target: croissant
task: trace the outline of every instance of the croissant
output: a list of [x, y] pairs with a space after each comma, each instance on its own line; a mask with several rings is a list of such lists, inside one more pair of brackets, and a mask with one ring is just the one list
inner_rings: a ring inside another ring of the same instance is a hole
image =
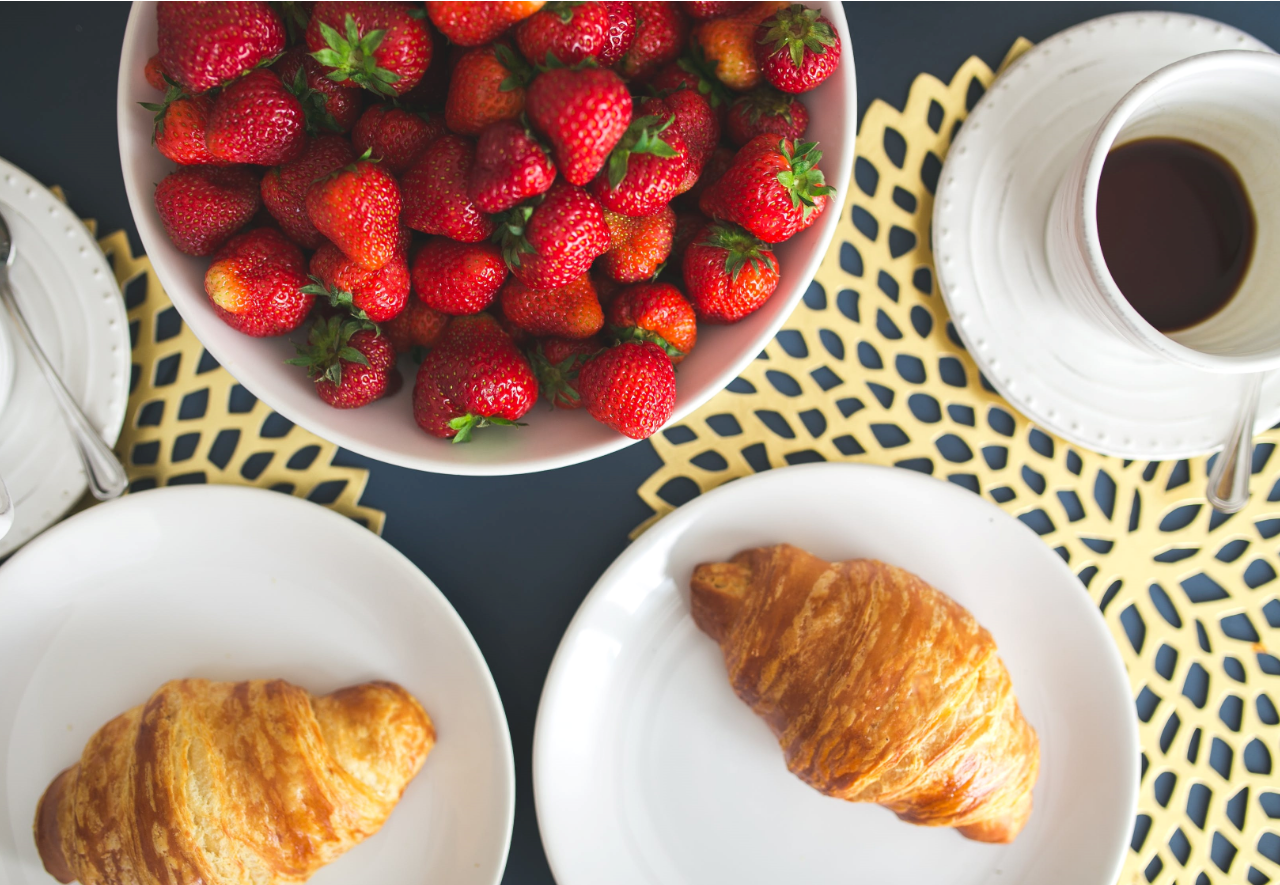
[[691, 610], [697, 626], [720, 643], [734, 692], [770, 725], [780, 744], [790, 771], [820, 792], [849, 801], [878, 803], [914, 824], [954, 827], [972, 840], [1010, 843], [1028, 820], [1039, 763], [1038, 738], [1019, 710], [1009, 677], [991, 637], [963, 607], [907, 571], [872, 559], [829, 563], [787, 544], [743, 551], [730, 562], [699, 565], [692, 577]]
[[167, 682], [144, 703], [108, 722], [89, 741], [78, 763], [57, 776], [46, 790], [36, 810], [35, 839], [46, 870], [64, 884], [78, 879], [84, 885], [281, 885], [301, 882], [381, 827], [434, 744], [434, 727], [420, 704], [400, 686], [386, 682], [364, 683], [318, 697], [282, 680], [229, 683], [191, 679]]

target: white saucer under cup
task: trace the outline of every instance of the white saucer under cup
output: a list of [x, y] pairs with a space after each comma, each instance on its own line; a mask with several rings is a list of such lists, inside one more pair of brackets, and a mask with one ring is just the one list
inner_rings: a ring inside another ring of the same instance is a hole
[[[1090, 21], [1055, 35], [1028, 51], [994, 82], [961, 127], [945, 161], [934, 206], [933, 239], [939, 283], [955, 327], [983, 374], [1013, 406], [1044, 428], [1080, 446], [1118, 457], [1155, 460], [1198, 456], [1221, 446], [1236, 416], [1240, 379], [1176, 363], [1118, 335], [1107, 333], [1069, 302], [1050, 272], [1045, 237], [1051, 205], [1060, 182], [1104, 118], [1131, 89], [1154, 72], [1189, 57], [1222, 50], [1271, 51], [1265, 44], [1231, 27], [1198, 16], [1153, 12], [1119, 14]], [[1256, 431], [1280, 422], [1280, 373], [1272, 372], [1263, 381]]]

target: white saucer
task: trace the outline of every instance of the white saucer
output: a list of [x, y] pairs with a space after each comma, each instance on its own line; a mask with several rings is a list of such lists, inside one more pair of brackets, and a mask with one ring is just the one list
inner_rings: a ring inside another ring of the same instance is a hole
[[[1153, 12], [1110, 15], [1063, 31], [1032, 48], [995, 81], [961, 127], [944, 163], [933, 216], [934, 246], [939, 283], [956, 328], [984, 375], [1015, 407], [1043, 427], [1083, 447], [1119, 457], [1155, 460], [1196, 456], [1220, 447], [1234, 418], [1242, 382], [1238, 376], [1214, 375], [1161, 360], [1072, 314], [1054, 287], [1045, 256], [1045, 227], [1050, 203], [1063, 173], [1106, 112], [1137, 83], [1163, 66], [1196, 54], [1223, 49], [1270, 50], [1258, 40], [1218, 22], [1183, 14]], [[1264, 382], [1257, 428], [1260, 432], [1280, 420], [1280, 373], [1272, 372]]]
[[[533, 755], [534, 791], [544, 847], [558, 885], [776, 885], [1035, 883], [1039, 885], [1114, 885], [1132, 833], [1139, 784], [1137, 723], [1123, 662], [1103, 618], [1074, 574], [1030, 529], [983, 499], [949, 483], [900, 469], [831, 463], [791, 467], [740, 479], [701, 496], [658, 522], [620, 556], [589, 594], [566, 632], [548, 675], [538, 714]], [[767, 726], [732, 692], [718, 645], [696, 628], [688, 611], [688, 581], [696, 563], [727, 559], [744, 548], [786, 541], [829, 559], [873, 557], [908, 568], [964, 604], [995, 637], [1025, 715], [1039, 733], [1042, 763], [1031, 819], [1013, 844], [999, 847], [969, 841], [953, 830], [912, 826], [879, 806], [848, 803], [816, 793], [786, 770], [781, 751]]]
[[144, 700], [168, 679], [194, 677], [228, 680], [281, 677], [319, 694], [373, 679], [396, 680], [416, 696], [434, 719], [439, 741], [382, 830], [315, 874], [309, 885], [444, 883], [451, 885], [498, 885], [504, 868], [513, 824], [515, 787], [512, 747], [500, 699], [481, 653], [461, 619], [436, 587], [404, 556], [368, 530], [329, 510], [288, 495], [243, 487], [194, 485], [144, 491], [85, 511], [47, 531], [0, 568], [0, 885], [54, 885], [39, 859], [30, 830], [36, 803], [52, 777], [77, 760], [87, 739], [109, 719]]
[[[125, 306], [110, 266], [87, 229], [69, 208], [28, 174], [0, 158], [0, 208], [13, 236], [16, 253], [10, 272], [11, 286], [35, 335], [71, 393], [108, 443], [115, 444], [124, 420], [130, 381], [130, 343]], [[34, 361], [8, 324], [7, 312], [0, 312], [0, 339], [7, 331], [14, 364], [8, 401], [0, 412], [0, 470], [15, 506], [15, 524], [0, 541], [1, 558], [59, 519], [83, 494], [88, 484], [72, 438]], [[0, 389], [5, 374], [0, 364]]]

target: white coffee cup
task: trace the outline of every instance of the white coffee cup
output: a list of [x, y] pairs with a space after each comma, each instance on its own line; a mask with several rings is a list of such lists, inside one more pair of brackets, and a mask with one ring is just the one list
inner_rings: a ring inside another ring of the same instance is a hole
[[[1100, 123], [1060, 182], [1049, 214], [1046, 232], [1047, 260], [1057, 288], [1068, 303], [1100, 328], [1161, 357], [1212, 372], [1245, 373], [1280, 368], [1280, 57], [1271, 53], [1233, 50], [1196, 55], [1162, 68], [1131, 89]], [[1189, 328], [1164, 334], [1146, 321], [1126, 299], [1107, 269], [1099, 239], [1096, 211], [1098, 188], [1103, 166], [1112, 148], [1139, 139], [1155, 137], [1177, 138], [1196, 143], [1221, 155], [1238, 171], [1255, 213], [1256, 233], [1252, 257], [1236, 293], [1221, 310]]]

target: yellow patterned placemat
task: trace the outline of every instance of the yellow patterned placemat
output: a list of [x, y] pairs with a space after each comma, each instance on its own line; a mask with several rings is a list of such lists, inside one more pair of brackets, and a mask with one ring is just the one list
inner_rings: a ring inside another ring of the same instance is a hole
[[[369, 477], [366, 469], [333, 464], [339, 447], [284, 419], [247, 391], [210, 356], [173, 307], [146, 255], [133, 255], [126, 232], [121, 229], [98, 240], [125, 296], [132, 341], [132, 380], [124, 426], [115, 449], [130, 477], [130, 492], [161, 486], [198, 483], [251, 485], [286, 492], [328, 506], [381, 534], [385, 513], [359, 503]], [[86, 219], [85, 223], [96, 236], [96, 222]], [[66, 201], [59, 187], [51, 190]], [[86, 497], [80, 508], [94, 503]]]
[[[1139, 812], [1122, 883], [1194, 884], [1280, 881], [1280, 782], [1273, 773], [1273, 756], [1280, 753], [1280, 555], [1280, 456], [1272, 457], [1280, 436], [1274, 428], [1257, 439], [1250, 505], [1228, 518], [1205, 504], [1206, 459], [1161, 463], [1122, 461], [1079, 449], [1034, 427], [988, 386], [951, 327], [935, 280], [929, 237], [934, 188], [954, 130], [996, 75], [980, 59], [970, 58], [948, 85], [927, 74], [916, 77], [903, 112], [877, 100], [867, 109], [858, 137], [855, 188], [815, 284], [778, 336], [735, 383], [679, 425], [651, 439], [664, 464], [638, 491], [659, 517], [691, 497], [738, 476], [806, 461], [841, 460], [897, 465], [958, 483], [992, 500], [1030, 526], [1069, 563], [1100, 608], [1127, 664], [1144, 747]], [[1020, 39], [1009, 52], [1005, 66], [1032, 45]]]

